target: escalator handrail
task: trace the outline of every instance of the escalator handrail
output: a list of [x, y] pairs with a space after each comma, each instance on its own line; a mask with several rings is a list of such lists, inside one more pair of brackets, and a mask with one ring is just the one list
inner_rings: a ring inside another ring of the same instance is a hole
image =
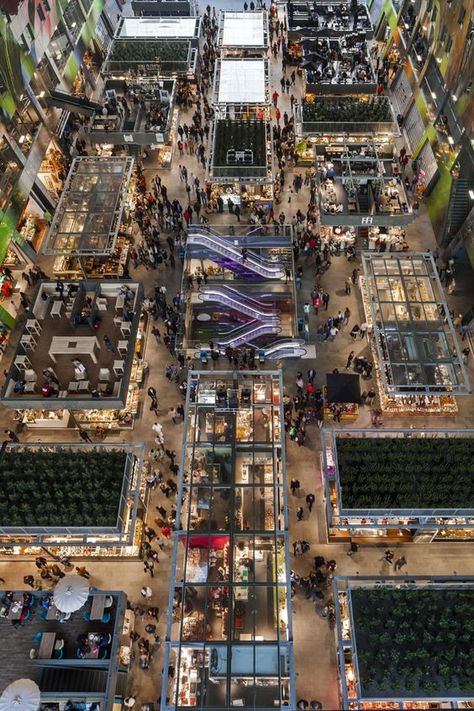
[[[247, 294], [243, 294], [237, 290], [227, 285], [216, 284], [211, 287], [214, 290], [221, 290], [224, 292], [231, 292], [232, 296], [229, 298], [239, 298], [243, 300], [241, 301], [251, 302], [256, 305], [255, 307], [257, 310], [257, 307], [263, 310], [268, 309], [268, 313], [279, 313], [279, 309], [274, 309], [271, 304], [266, 303], [262, 302], [255, 298]], [[200, 290], [201, 293], [206, 293], [209, 288], [207, 285]]]
[[[259, 320], [268, 318], [277, 317], [278, 315], [273, 312], [269, 313], [258, 311], [255, 307], [251, 306], [246, 306], [245, 303], [241, 303], [235, 299], [225, 294], [221, 293], [210, 290], [203, 292], [202, 296], [209, 295], [212, 301], [212, 295], [215, 294], [221, 301], [221, 302], [233, 307], [236, 310], [245, 313], [252, 312], [250, 313], [255, 314], [255, 318]], [[244, 308], [247, 311], [243, 311]]]
[[[285, 272], [282, 265], [262, 258], [252, 253], [247, 255], [247, 259], [244, 261], [240, 252], [223, 241], [218, 238], [203, 234], [194, 233], [188, 236], [188, 244], [201, 241], [204, 245], [215, 249], [216, 252], [229, 257], [242, 264], [248, 266], [255, 271], [260, 270], [260, 272], [269, 271], [271, 276], [284, 276]], [[267, 264], [263, 263], [265, 260]]]

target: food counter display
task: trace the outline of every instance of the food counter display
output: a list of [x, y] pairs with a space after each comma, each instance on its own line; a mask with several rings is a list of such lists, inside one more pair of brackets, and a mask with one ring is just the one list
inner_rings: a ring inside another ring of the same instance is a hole
[[38, 172], [38, 176], [49, 192], [58, 200], [68, 173], [68, 161], [57, 145], [51, 140]]
[[126, 405], [123, 410], [114, 410], [92, 409], [74, 411], [74, 418], [81, 428], [87, 430], [94, 430], [97, 436], [104, 435], [111, 431], [126, 429], [133, 429], [135, 418], [138, 412], [139, 400], [139, 386], [135, 383], [131, 383], [129, 387]]
[[29, 213], [26, 208], [17, 225], [17, 230], [24, 241], [28, 242], [35, 252], [38, 252], [48, 227], [46, 220], [33, 213]]
[[55, 259], [53, 266], [53, 271], [55, 276], [67, 279], [72, 279], [83, 278], [85, 273], [87, 278], [96, 279], [114, 279], [123, 277], [125, 266], [127, 262], [129, 249], [129, 238], [125, 236], [121, 236], [117, 241], [116, 247], [113, 254], [107, 257], [82, 257], [79, 262], [79, 258], [72, 256], [60, 256]]
[[45, 409], [39, 410], [29, 409], [22, 412], [22, 423], [26, 425], [28, 429], [64, 429], [69, 426], [70, 418], [70, 413], [68, 409], [60, 410], [49, 410]]
[[356, 230], [354, 227], [346, 226], [333, 226], [320, 225], [320, 236], [322, 244], [330, 246], [330, 245], [335, 243], [335, 245], [339, 250], [343, 251], [346, 247], [354, 245], [356, 240]]
[[134, 624], [135, 620], [134, 613], [131, 609], [126, 609], [124, 615], [124, 619], [121, 638], [121, 641], [119, 649], [118, 664], [123, 669], [129, 669], [132, 659], [132, 644], [130, 635], [134, 632]]
[[375, 226], [369, 227], [368, 234], [368, 250], [376, 250], [380, 252], [387, 251], [408, 251], [409, 246], [406, 240], [406, 233], [405, 229], [399, 226]]
[[355, 421], [359, 415], [359, 407], [357, 403], [329, 403], [327, 399], [327, 389], [325, 385], [323, 389], [324, 399], [324, 417], [327, 419], [334, 419], [334, 413], [342, 420], [349, 421]]
[[[386, 354], [386, 346], [383, 334], [374, 334], [369, 340], [374, 368], [376, 384], [379, 396], [380, 407], [385, 415], [404, 415], [415, 416], [426, 415], [451, 416], [459, 412], [455, 397], [448, 395], [419, 395], [408, 393], [404, 395], [394, 395], [387, 393], [384, 387], [379, 361], [377, 346], [375, 339], [379, 337], [379, 346], [382, 352]], [[366, 286], [365, 278], [361, 276], [359, 281], [366, 321], [370, 333], [373, 327], [371, 307], [369, 301], [369, 297]], [[437, 366], [436, 371], [439, 378], [449, 389], [450, 383], [448, 372], [444, 373], [441, 366]], [[406, 308], [404, 294], [400, 292], [399, 299], [399, 318], [403, 318], [403, 312]], [[425, 311], [430, 308], [430, 304], [424, 304]], [[420, 296], [423, 300], [423, 292]]]
[[232, 200], [234, 206], [247, 207], [252, 208], [252, 206], [271, 207], [273, 203], [273, 188], [271, 184], [247, 184], [243, 182], [236, 181], [232, 184], [226, 184], [212, 183], [211, 188], [211, 195], [206, 208], [206, 212], [210, 214], [218, 212], [217, 198], [221, 197], [224, 203], [224, 211], [228, 212], [228, 207], [227, 200]]

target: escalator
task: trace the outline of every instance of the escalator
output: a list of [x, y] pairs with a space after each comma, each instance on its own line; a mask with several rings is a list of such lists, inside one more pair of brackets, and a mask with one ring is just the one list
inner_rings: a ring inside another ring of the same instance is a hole
[[210, 230], [206, 231], [195, 228], [188, 234], [187, 245], [191, 246], [194, 245], [204, 247], [210, 251], [209, 259], [234, 272], [246, 276], [253, 277], [257, 276], [269, 279], [282, 279], [285, 275], [284, 267], [280, 264], [263, 258], [252, 251], [248, 250], [247, 256], [244, 261], [240, 249], [221, 237], [211, 233]]
[[53, 106], [60, 109], [81, 114], [87, 116], [92, 116], [95, 111], [102, 111], [102, 106], [96, 102], [91, 101], [86, 97], [80, 97], [68, 94], [59, 90], [52, 90], [46, 100], [48, 106]]
[[270, 319], [264, 322], [255, 320], [229, 331], [227, 335], [223, 338], [217, 337], [214, 339], [218, 346], [224, 348], [228, 346], [234, 348], [244, 344], [251, 344], [253, 340], [261, 336], [278, 334], [281, 330], [278, 319]]
[[253, 298], [239, 292], [229, 287], [219, 286], [206, 286], [200, 290], [199, 298], [203, 301], [214, 301], [228, 305], [236, 311], [250, 316], [254, 319], [260, 320], [268, 318], [277, 317], [279, 313], [269, 304], [264, 304]]
[[306, 355], [306, 349], [304, 348], [305, 342], [303, 339], [285, 339], [283, 340], [277, 341], [267, 348], [263, 349], [264, 357], [269, 360], [274, 360], [284, 358], [302, 357], [302, 356]]

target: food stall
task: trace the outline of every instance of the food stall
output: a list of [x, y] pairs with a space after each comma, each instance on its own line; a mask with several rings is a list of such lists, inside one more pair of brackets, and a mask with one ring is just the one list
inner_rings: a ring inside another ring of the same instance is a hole
[[469, 382], [461, 351], [433, 258], [430, 253], [391, 253], [387, 255], [370, 252], [362, 252], [363, 275], [359, 280], [366, 321], [371, 333], [370, 340], [377, 386], [382, 410], [389, 415], [454, 415], [457, 411], [456, 397], [469, 392]]
[[268, 60], [264, 58], [251, 59], [239, 58], [221, 58], [217, 60], [214, 78], [213, 92], [215, 113], [217, 119], [238, 119], [245, 120], [249, 119], [266, 120], [270, 119], [270, 94]]
[[347, 421], [355, 421], [359, 414], [359, 404], [361, 403], [360, 382], [360, 378], [358, 374], [342, 373], [331, 373], [326, 375], [326, 385], [324, 389], [324, 416], [328, 419], [341, 419]]

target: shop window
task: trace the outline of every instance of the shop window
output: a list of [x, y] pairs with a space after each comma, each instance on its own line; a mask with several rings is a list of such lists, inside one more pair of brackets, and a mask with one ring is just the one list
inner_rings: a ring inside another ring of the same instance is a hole
[[46, 20], [46, 16], [41, 5], [38, 5], [37, 8], [37, 13], [41, 21], [42, 22], [44, 22]]
[[53, 59], [59, 71], [62, 72], [73, 49], [73, 47], [70, 43], [62, 22], [60, 22], [52, 37], [48, 48]]
[[453, 45], [453, 40], [451, 36], [448, 36], [447, 41], [446, 39], [445, 49], [448, 54], [450, 52]]
[[439, 40], [440, 40], [440, 43], [444, 43], [446, 39], [447, 33], [447, 29], [446, 25], [443, 24], [441, 28]]
[[74, 40], [76, 40], [82, 29], [85, 19], [79, 4], [76, 2], [70, 2], [65, 9], [63, 16], [63, 20], [65, 25], [71, 34]]
[[458, 16], [458, 23], [461, 27], [463, 25], [465, 17], [466, 17], [466, 9], [462, 6]]

